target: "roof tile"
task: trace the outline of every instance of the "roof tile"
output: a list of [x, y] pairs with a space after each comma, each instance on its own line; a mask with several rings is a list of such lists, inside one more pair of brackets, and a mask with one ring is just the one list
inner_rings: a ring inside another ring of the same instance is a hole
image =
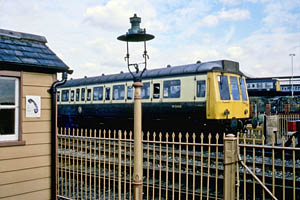
[[63, 61], [56, 56], [46, 44], [47, 41], [45, 37], [41, 36], [24, 33], [17, 32], [0, 29], [0, 70], [1, 68], [1, 63], [7, 63], [15, 65], [20, 65], [22, 66], [27, 65], [34, 66], [37, 68], [51, 68], [51, 70], [60, 71], [67, 71], [68, 67]]

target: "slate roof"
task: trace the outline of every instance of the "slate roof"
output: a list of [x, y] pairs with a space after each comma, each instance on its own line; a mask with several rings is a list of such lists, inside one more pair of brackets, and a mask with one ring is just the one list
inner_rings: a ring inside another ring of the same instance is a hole
[[35, 35], [31, 34], [12, 31], [8, 30], [0, 29], [0, 69], [11, 70], [37, 71], [46, 72], [61, 72], [68, 71], [69, 67], [46, 45], [47, 41], [44, 36]]
[[[179, 66], [175, 66], [163, 68], [148, 70], [145, 71], [142, 77], [143, 80], [152, 79], [150, 78], [171, 77], [182, 76], [192, 74], [201, 74], [206, 73], [209, 71], [231, 72], [243, 75], [243, 73], [239, 69], [239, 63], [237, 62], [226, 60], [220, 60], [218, 61], [214, 61], [199, 63], [183, 65]], [[60, 86], [61, 88], [78, 86], [85, 85], [89, 85], [114, 82], [129, 81], [133, 80], [131, 73], [121, 73], [119, 74], [105, 75], [78, 79], [68, 80], [64, 85]]]

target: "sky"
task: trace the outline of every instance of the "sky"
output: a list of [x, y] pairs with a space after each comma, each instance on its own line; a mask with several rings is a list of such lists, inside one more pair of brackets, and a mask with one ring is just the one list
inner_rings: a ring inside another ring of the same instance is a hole
[[[114, 74], [122, 71], [127, 72], [127, 64], [124, 59], [126, 52], [126, 43], [115, 38], [126, 33], [130, 27], [129, 19], [135, 13], [142, 18], [141, 28], [146, 28], [147, 33], [152, 34], [156, 37], [147, 43], [147, 50], [150, 58], [148, 62], [147, 69], [162, 68], [168, 65], [174, 66], [194, 63], [225, 59], [239, 62], [241, 71], [250, 76], [256, 77], [275, 76], [291, 76], [293, 67], [293, 75], [300, 75], [300, 0], [294, 0], [25, 0], [0, 0], [0, 28], [45, 36], [49, 47], [75, 72], [69, 77], [74, 78], [90, 77], [105, 74]], [[130, 44], [131, 63], [143, 62], [142, 43]], [[296, 54], [293, 58], [289, 54]]]

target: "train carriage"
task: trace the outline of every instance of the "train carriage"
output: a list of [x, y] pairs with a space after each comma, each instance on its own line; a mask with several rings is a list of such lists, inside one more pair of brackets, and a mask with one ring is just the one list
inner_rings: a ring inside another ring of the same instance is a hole
[[[227, 128], [234, 130], [242, 127], [243, 121], [249, 118], [249, 101], [246, 86], [245, 77], [239, 69], [239, 63], [226, 60], [215, 61], [178, 66], [169, 66], [165, 68], [146, 70], [143, 76], [142, 98], [143, 126], [144, 130], [156, 129], [173, 130], [202, 130], [205, 128], [223, 130]], [[119, 73], [121, 74], [105, 75], [79, 79], [69, 80], [62, 86], [58, 90], [58, 122], [59, 126], [70, 127], [91, 127], [120, 128], [131, 129], [133, 124], [132, 120], [133, 116], [133, 83], [131, 74], [127, 73]]]

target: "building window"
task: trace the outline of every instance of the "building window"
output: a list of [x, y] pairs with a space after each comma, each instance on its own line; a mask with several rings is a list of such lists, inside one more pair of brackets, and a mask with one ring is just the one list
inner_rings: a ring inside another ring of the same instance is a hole
[[19, 79], [14, 77], [0, 77], [0, 94], [1, 92], [0, 99], [0, 140], [1, 142], [8, 141], [17, 141], [19, 138]]

